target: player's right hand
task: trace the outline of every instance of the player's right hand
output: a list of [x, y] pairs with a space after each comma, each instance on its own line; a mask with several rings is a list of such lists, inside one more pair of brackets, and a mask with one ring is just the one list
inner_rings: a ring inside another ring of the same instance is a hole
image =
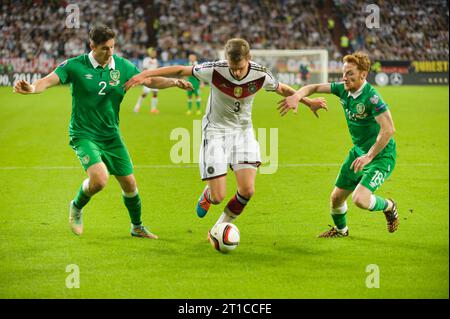
[[286, 115], [289, 111], [292, 108], [294, 113], [297, 113], [298, 109], [299, 98], [294, 94], [278, 102], [278, 106], [277, 108], [282, 117], [283, 116]]
[[193, 90], [193, 84], [188, 81], [181, 79], [177, 79], [175, 83], [178, 88], [185, 90]]
[[34, 92], [33, 87], [31, 84], [24, 80], [17, 81], [13, 89], [13, 92], [23, 94], [30, 94]]
[[147, 84], [151, 84], [148, 82], [151, 82], [151, 78], [150, 81], [147, 77], [147, 79], [143, 76], [141, 74], [137, 74], [139, 75], [136, 75], [129, 80], [123, 85], [125, 90], [126, 91], [135, 86], [140, 85], [145, 83]]

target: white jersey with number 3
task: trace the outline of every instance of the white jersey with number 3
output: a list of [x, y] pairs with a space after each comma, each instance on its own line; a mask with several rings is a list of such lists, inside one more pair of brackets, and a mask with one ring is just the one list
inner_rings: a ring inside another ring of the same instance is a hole
[[252, 123], [251, 114], [253, 101], [256, 93], [262, 88], [268, 91], [275, 91], [278, 86], [278, 82], [270, 72], [264, 67], [251, 61], [249, 63], [248, 73], [240, 80], [235, 79], [231, 73], [227, 60], [212, 62], [206, 62], [193, 67], [193, 75], [202, 81], [209, 83], [211, 87], [205, 114], [202, 121], [202, 126], [203, 130], [214, 131], [226, 131], [231, 130], [252, 128]]

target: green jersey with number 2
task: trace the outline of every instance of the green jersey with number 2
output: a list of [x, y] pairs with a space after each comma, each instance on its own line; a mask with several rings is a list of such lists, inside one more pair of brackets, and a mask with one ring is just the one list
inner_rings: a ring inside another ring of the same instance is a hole
[[122, 85], [132, 77], [140, 72], [138, 68], [131, 62], [123, 58], [113, 55], [109, 64], [103, 68], [100, 66], [94, 67], [87, 53], [64, 61], [56, 68], [55, 72], [59, 77], [62, 84], [70, 83], [71, 87], [72, 101], [72, 111], [69, 130], [70, 137], [85, 138], [89, 138], [99, 141], [105, 141], [119, 135], [119, 118], [120, 104], [124, 98], [125, 92]]

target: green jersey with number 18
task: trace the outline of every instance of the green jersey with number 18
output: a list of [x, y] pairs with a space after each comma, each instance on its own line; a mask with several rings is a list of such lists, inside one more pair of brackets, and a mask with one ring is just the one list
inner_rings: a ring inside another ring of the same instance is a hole
[[109, 64], [103, 69], [94, 58], [92, 52], [66, 60], [60, 64], [55, 70], [62, 84], [70, 83], [72, 98], [72, 111], [69, 129], [69, 137], [88, 138], [100, 141], [104, 141], [116, 137], [119, 133], [119, 117], [120, 105], [126, 93], [122, 86], [127, 81], [132, 77], [140, 72], [138, 68], [131, 62], [116, 55], [112, 56]]
[[[333, 82], [331, 85], [331, 93], [339, 97], [344, 110], [349, 131], [354, 145], [360, 156], [367, 153], [371, 147], [375, 144], [378, 134], [380, 130], [380, 126], [374, 118], [388, 110], [388, 106], [383, 100], [381, 96], [373, 86], [366, 82], [357, 91], [352, 93], [345, 90], [343, 82]], [[378, 155], [383, 155], [389, 152], [395, 152], [396, 145], [392, 136], [387, 145]]]

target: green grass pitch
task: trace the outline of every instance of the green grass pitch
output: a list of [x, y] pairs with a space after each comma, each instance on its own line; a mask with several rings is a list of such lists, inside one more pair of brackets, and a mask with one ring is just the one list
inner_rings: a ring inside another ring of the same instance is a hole
[[[383, 214], [360, 210], [349, 201], [348, 223], [351, 237], [338, 239], [317, 239], [316, 235], [325, 230], [332, 221], [329, 212], [329, 195], [339, 168], [351, 145], [342, 109], [336, 96], [326, 96], [330, 108], [317, 119], [306, 108], [282, 118], [276, 113], [275, 106], [280, 97], [274, 94], [260, 93], [255, 100], [253, 121], [256, 128], [278, 128], [278, 171], [274, 174], [257, 174], [256, 192], [243, 214], [236, 222], [241, 232], [241, 244], [233, 253], [225, 255], [213, 250], [205, 236], [236, 189], [233, 173], [228, 174], [227, 200], [219, 206], [214, 206], [204, 219], [198, 219], [194, 210], [197, 199], [203, 187], [196, 164], [174, 165], [169, 158], [170, 150], [177, 141], [169, 140], [173, 128], [193, 129], [193, 120], [200, 116], [186, 116], [186, 93], [173, 89], [160, 91], [159, 99], [161, 114], [150, 116], [148, 97], [140, 114], [133, 114], [132, 109], [141, 89], [133, 89], [123, 100], [121, 114], [121, 130], [136, 167], [135, 172], [143, 204], [143, 222], [161, 237], [158, 241], [130, 237], [128, 215], [122, 201], [119, 187], [113, 176], [103, 191], [94, 197], [84, 210], [85, 233], [80, 237], [73, 235], [68, 226], [68, 205], [86, 176], [68, 142], [68, 124], [70, 116], [71, 100], [68, 87], [58, 87], [36, 96], [13, 95], [11, 88], [0, 88], [0, 218], [0, 298], [449, 298], [449, 166], [448, 87], [380, 87], [380, 93], [390, 106], [395, 124], [398, 153], [397, 165], [391, 177], [377, 193], [398, 200], [400, 219], [399, 229], [394, 235], [387, 232]], [[72, 264], [79, 266], [80, 288], [68, 289], [66, 267]], [[377, 265], [379, 270], [379, 288], [368, 288], [365, 281], [372, 274], [366, 270], [367, 265]], [[208, 96], [204, 88], [202, 106], [203, 110]]]

